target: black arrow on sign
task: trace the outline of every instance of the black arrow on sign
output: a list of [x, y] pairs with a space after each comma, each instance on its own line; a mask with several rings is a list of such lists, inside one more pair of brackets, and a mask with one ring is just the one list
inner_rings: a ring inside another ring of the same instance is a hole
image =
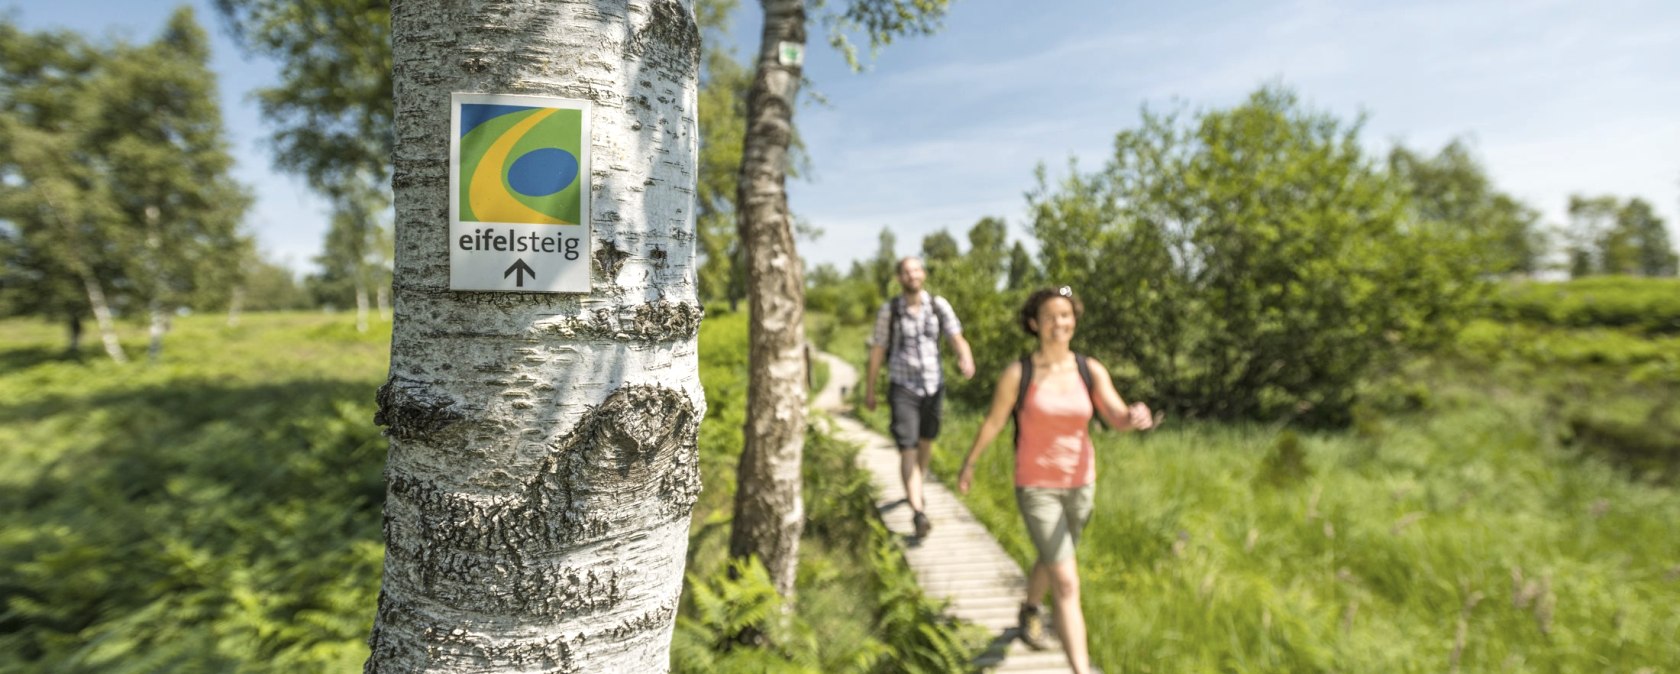
[[516, 287], [523, 287], [523, 283], [525, 279], [525, 275], [529, 274], [534, 279], [535, 275], [535, 271], [521, 259], [516, 259], [515, 263], [508, 268], [504, 273], [504, 278], [510, 275], [515, 275], [516, 283]]

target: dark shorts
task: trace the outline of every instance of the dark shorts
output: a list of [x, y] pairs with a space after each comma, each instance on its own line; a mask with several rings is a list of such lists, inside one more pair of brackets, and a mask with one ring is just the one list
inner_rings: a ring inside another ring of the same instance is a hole
[[913, 448], [923, 439], [932, 440], [939, 434], [942, 417], [942, 402], [944, 390], [943, 385], [930, 396], [921, 396], [897, 384], [890, 387], [889, 398], [891, 413], [891, 431], [898, 448], [902, 450]]

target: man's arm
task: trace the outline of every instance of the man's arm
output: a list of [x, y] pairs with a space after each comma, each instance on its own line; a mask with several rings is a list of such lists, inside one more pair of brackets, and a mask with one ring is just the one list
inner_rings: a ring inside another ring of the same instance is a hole
[[969, 343], [960, 333], [948, 334], [948, 339], [956, 353], [959, 371], [965, 379], [972, 379], [975, 373], [975, 367]]
[[933, 310], [942, 312], [943, 316], [941, 323], [948, 341], [956, 353], [959, 371], [964, 379], [972, 379], [975, 373], [975, 368], [970, 346], [961, 333], [961, 323], [956, 317], [948, 302], [941, 297], [935, 297]]
[[865, 381], [865, 407], [872, 411], [877, 407], [877, 401], [875, 388], [881, 365], [885, 355], [885, 345], [880, 345], [870, 346], [867, 374]]
[[890, 337], [891, 300], [878, 310], [874, 328], [868, 342], [869, 348], [869, 358], [865, 383], [865, 407], [872, 411], [876, 408], [877, 402], [875, 389], [881, 365], [885, 358], [887, 346], [887, 341]]

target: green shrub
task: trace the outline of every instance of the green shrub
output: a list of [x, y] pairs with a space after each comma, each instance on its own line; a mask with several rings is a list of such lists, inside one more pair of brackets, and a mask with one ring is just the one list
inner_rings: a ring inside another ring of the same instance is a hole
[[1346, 422], [1360, 381], [1413, 348], [1431, 347], [1453, 333], [1477, 288], [1469, 260], [1474, 251], [1449, 229], [1428, 226], [1411, 212], [1401, 184], [1372, 164], [1358, 137], [1359, 126], [1303, 109], [1294, 93], [1268, 86], [1235, 108], [1199, 113], [1191, 119], [1145, 113], [1141, 128], [1120, 132], [1109, 165], [1095, 174], [1074, 173], [1053, 188], [1043, 183], [1030, 200], [1042, 265], [1051, 284], [1070, 284], [1087, 305], [1076, 345], [1117, 366], [1121, 392], [1195, 416], [1228, 419], [1290, 419], [1333, 424]]
[[1495, 318], [1566, 327], [1607, 327], [1630, 328], [1650, 334], [1680, 334], [1680, 279], [1619, 276], [1594, 276], [1563, 282], [1516, 282], [1501, 285], [1488, 301], [1487, 312]]
[[1461, 357], [1484, 364], [1527, 363], [1554, 373], [1592, 371], [1600, 378], [1617, 380], [1632, 384], [1680, 383], [1680, 336], [1644, 336], [1628, 330], [1595, 326], [1578, 328], [1476, 319], [1469, 322], [1455, 343], [1455, 352]]

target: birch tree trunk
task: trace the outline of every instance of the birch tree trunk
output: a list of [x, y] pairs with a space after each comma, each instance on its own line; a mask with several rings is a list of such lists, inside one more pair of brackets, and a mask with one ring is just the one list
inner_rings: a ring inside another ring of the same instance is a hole
[[243, 302], [246, 292], [244, 286], [236, 286], [233, 290], [231, 295], [226, 323], [228, 327], [233, 328], [239, 325]]
[[161, 352], [163, 340], [170, 328], [170, 320], [168, 311], [159, 300], [154, 299], [149, 303], [148, 312], [150, 320], [149, 330], [148, 361], [154, 362], [161, 356]]
[[356, 317], [356, 328], [359, 333], [365, 333], [368, 329], [369, 299], [363, 271], [358, 269], [355, 278], [355, 296], [357, 308]]
[[749, 94], [746, 132], [738, 191], [739, 234], [746, 252], [748, 304], [751, 313], [748, 404], [743, 453], [739, 463], [730, 548], [732, 557], [758, 556], [783, 597], [793, 598], [803, 514], [801, 495], [801, 468], [806, 406], [803, 313], [804, 304], [802, 262], [796, 250], [785, 190], [793, 112], [802, 70], [798, 64], [784, 64], [780, 56], [783, 42], [804, 46], [806, 17], [804, 0], [763, 0], [765, 19], [755, 77]]
[[90, 270], [82, 269], [80, 275], [99, 329], [104, 347], [108, 355], [117, 363], [128, 363], [127, 359], [118, 339], [113, 317], [99, 280]]
[[[397, 139], [394, 160], [396, 244], [391, 372], [377, 399], [388, 439], [385, 572], [366, 672], [663, 672], [669, 668], [669, 645], [680, 595], [689, 519], [698, 491], [697, 430], [703, 411], [696, 342], [699, 319], [693, 252], [699, 35], [689, 4], [672, 0], [397, 0], [392, 7]], [[592, 293], [585, 295], [449, 291], [448, 203], [451, 92], [547, 95], [592, 101], [592, 172], [580, 176], [592, 189]]]

